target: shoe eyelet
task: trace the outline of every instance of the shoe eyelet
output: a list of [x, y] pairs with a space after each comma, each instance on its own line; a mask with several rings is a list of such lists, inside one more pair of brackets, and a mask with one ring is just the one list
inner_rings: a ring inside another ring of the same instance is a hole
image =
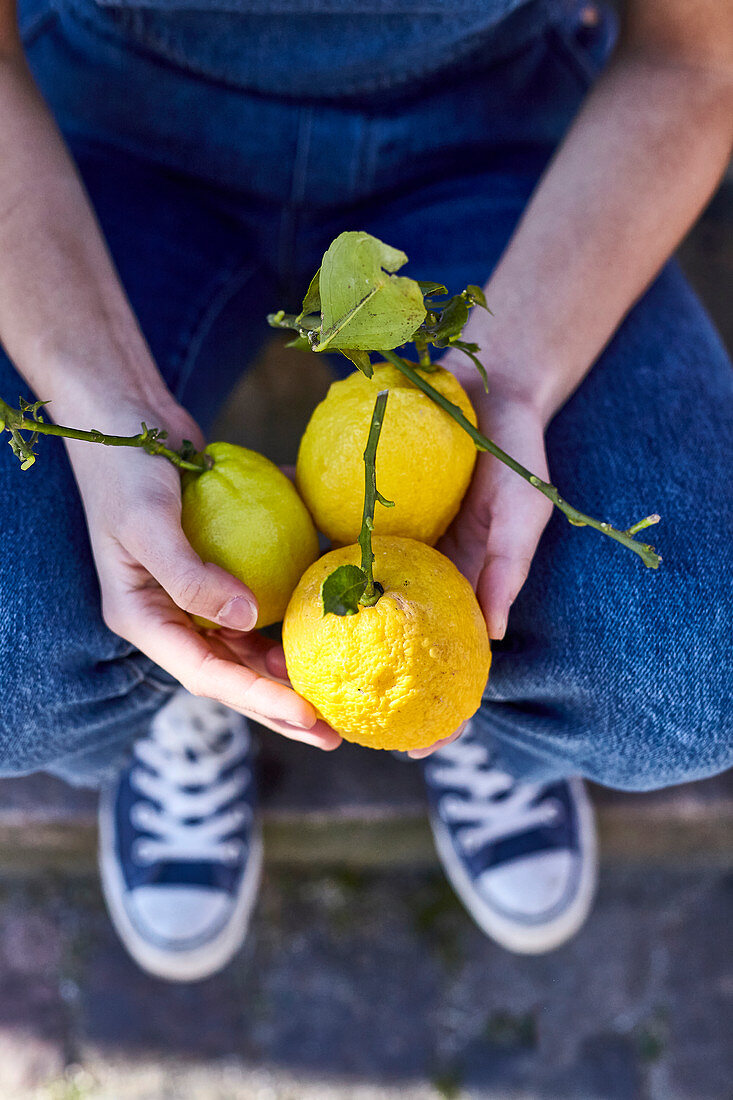
[[247, 803], [242, 802], [234, 804], [231, 811], [237, 815], [239, 825], [250, 824], [253, 818], [253, 812], [251, 807]]
[[129, 781], [131, 786], [140, 793], [144, 793], [140, 785], [141, 777], [145, 774], [142, 768], [138, 767], [133, 767], [129, 774]]
[[455, 836], [456, 842], [465, 855], [469, 858], [475, 855], [481, 846], [471, 835], [470, 830], [464, 829], [457, 829]]
[[462, 804], [462, 800], [454, 795], [444, 795], [438, 801], [438, 810], [441, 817], [448, 822], [455, 813], [460, 811]]
[[140, 829], [148, 829], [150, 825], [150, 807], [149, 803], [140, 801], [133, 804], [130, 810], [130, 820], [133, 826]]
[[549, 798], [542, 802], [542, 808], [545, 813], [547, 818], [546, 825], [558, 825], [564, 816], [565, 809], [562, 803], [557, 798]]
[[144, 839], [138, 838], [133, 842], [131, 849], [131, 855], [134, 862], [141, 866], [149, 866], [153, 861], [150, 852], [150, 848]]
[[236, 864], [242, 860], [246, 851], [246, 846], [243, 841], [238, 839], [228, 842], [225, 857], [229, 863]]

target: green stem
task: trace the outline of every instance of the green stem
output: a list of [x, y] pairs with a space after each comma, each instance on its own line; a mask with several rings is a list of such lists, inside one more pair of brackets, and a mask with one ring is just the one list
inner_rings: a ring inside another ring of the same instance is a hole
[[415, 346], [418, 353], [419, 362], [421, 369], [425, 370], [432, 373], [436, 369], [431, 360], [427, 342], [420, 342], [416, 340], [415, 342]]
[[388, 395], [388, 390], [382, 390], [377, 396], [373, 412], [366, 446], [363, 455], [365, 467], [365, 491], [361, 530], [357, 540], [361, 550], [361, 567], [367, 578], [367, 586], [359, 601], [363, 606], [374, 606], [382, 594], [374, 580], [373, 571], [374, 556], [371, 539], [376, 500], [386, 507], [393, 507], [395, 502], [389, 501], [380, 494], [376, 486], [376, 452], [385, 412]]
[[108, 435], [95, 429], [87, 431], [49, 423], [25, 416], [22, 410], [14, 409], [0, 398], [0, 426], [10, 432], [20, 457], [25, 458], [25, 463], [31, 464], [33, 460], [32, 443], [17, 434], [25, 430], [34, 436], [40, 434], [80, 440], [110, 446], [139, 448], [152, 455], [158, 455], [165, 458], [180, 469], [200, 473], [211, 468], [212, 462], [209, 456], [203, 455], [189, 458], [164, 445], [163, 441], [168, 434], [155, 428], [150, 429], [143, 422], [141, 434], [133, 436], [120, 436]]
[[478, 449], [492, 454], [549, 499], [568, 519], [574, 526], [589, 526], [620, 543], [638, 555], [647, 567], [657, 569], [662, 560], [651, 545], [639, 543], [632, 536], [640, 530], [658, 521], [658, 516], [649, 516], [635, 524], [625, 531], [618, 530], [606, 522], [601, 522], [575, 508], [561, 497], [556, 487], [533, 474], [472, 425], [459, 408], [447, 399], [400, 357], [392, 351], [380, 351], [381, 355], [398, 369], [419, 388], [446, 411], [473, 439]]
[[268, 314], [266, 319], [269, 326], [275, 328], [287, 330], [294, 330], [304, 332], [317, 332], [321, 326], [321, 318], [320, 314], [299, 315], [291, 314], [286, 314], [282, 309], [273, 314]]

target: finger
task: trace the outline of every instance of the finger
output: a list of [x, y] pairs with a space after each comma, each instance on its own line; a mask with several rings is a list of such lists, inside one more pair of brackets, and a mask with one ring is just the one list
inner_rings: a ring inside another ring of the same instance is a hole
[[188, 542], [181, 528], [179, 514], [161, 511], [157, 512], [154, 530], [141, 524], [136, 524], [124, 542], [125, 548], [155, 579], [179, 608], [191, 614], [229, 628], [242, 631], [252, 630], [256, 624], [258, 611], [256, 599], [250, 589], [242, 582], [215, 564], [202, 562]]
[[262, 675], [290, 685], [283, 647], [274, 640], [265, 637], [257, 632], [246, 633], [246, 634], [222, 630], [220, 631], [209, 631], [207, 635], [214, 642], [217, 638], [226, 645], [231, 653], [248, 666], [256, 669]]
[[504, 482], [497, 488], [492, 505], [492, 516], [486, 547], [485, 563], [478, 580], [477, 595], [486, 620], [490, 638], [497, 639], [504, 638], [510, 608], [526, 579], [540, 538], [552, 512], [552, 504], [531, 487]]
[[228, 660], [234, 659], [269, 679], [282, 679], [273, 675], [268, 666], [268, 654], [273, 647], [277, 648], [277, 643], [272, 639], [267, 638], [258, 631], [242, 632], [222, 628], [206, 631], [205, 635], [213, 651]]
[[276, 678], [284, 681], [289, 682], [284, 651], [282, 646], [276, 645], [266, 654], [266, 665], [268, 672]]
[[437, 549], [449, 557], [475, 589], [485, 558], [485, 551], [490, 517], [486, 501], [491, 487], [491, 457], [485, 454], [479, 455], [471, 484], [464, 498], [458, 515], [437, 545]]
[[409, 751], [408, 756], [413, 759], [418, 760], [423, 759], [456, 740], [461, 736], [465, 729], [467, 723], [463, 722], [453, 734], [436, 742], [431, 746], [424, 748]]
[[259, 675], [255, 671], [214, 652], [208, 639], [195, 631], [183, 612], [174, 605], [162, 589], [150, 587], [129, 594], [115, 607], [114, 598], [105, 600], [105, 617], [110, 628], [124, 637], [180, 682], [192, 694], [212, 698], [290, 738], [325, 749], [336, 748], [342, 739], [320, 719], [311, 705], [286, 686]]

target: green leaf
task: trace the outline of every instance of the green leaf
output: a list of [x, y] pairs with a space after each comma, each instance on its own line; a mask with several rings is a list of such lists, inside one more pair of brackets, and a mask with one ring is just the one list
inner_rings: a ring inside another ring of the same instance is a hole
[[368, 378], [372, 378], [374, 371], [369, 356], [366, 352], [353, 349], [340, 349], [342, 354], [346, 357]]
[[330, 612], [342, 616], [356, 614], [359, 609], [359, 600], [367, 587], [367, 577], [363, 570], [355, 565], [348, 564], [339, 567], [325, 578], [321, 588], [321, 595], [324, 616]]
[[481, 306], [489, 312], [484, 292], [482, 288], [473, 284], [467, 286], [465, 293], [472, 304], [476, 304]]
[[366, 233], [353, 231], [340, 234], [325, 253], [319, 279], [323, 322], [320, 341], [313, 350], [342, 349], [367, 351], [393, 349], [408, 341], [425, 317], [426, 312], [420, 287], [414, 280], [392, 274], [407, 262], [406, 255]]
[[434, 337], [433, 342], [439, 347], [444, 347], [453, 342], [455, 338], [459, 337], [469, 317], [469, 307], [462, 295], [457, 295], [449, 300], [443, 309], [439, 313], [437, 322], [433, 329]]
[[289, 341], [285, 345], [285, 347], [303, 351], [311, 351], [310, 341], [305, 336], [299, 335], [298, 336]]
[[310, 283], [302, 304], [302, 309], [297, 319], [300, 323], [304, 317], [310, 313], [320, 314], [321, 310], [320, 283], [320, 273], [321, 269], [319, 268]]
[[433, 297], [437, 295], [444, 295], [448, 293], [447, 288], [442, 284], [430, 281], [418, 281], [418, 285], [424, 297]]
[[485, 392], [489, 392], [488, 376], [484, 365], [478, 358], [476, 353], [480, 350], [479, 346], [474, 343], [469, 343], [455, 339], [451, 342], [451, 346], [458, 348], [471, 359], [481, 375]]

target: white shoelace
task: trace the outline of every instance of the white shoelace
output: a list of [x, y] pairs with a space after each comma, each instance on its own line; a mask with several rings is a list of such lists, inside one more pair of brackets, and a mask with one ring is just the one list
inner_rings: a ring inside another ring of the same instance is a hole
[[222, 774], [243, 756], [248, 746], [249, 731], [237, 715], [211, 700], [193, 697], [180, 690], [155, 718], [148, 737], [135, 743], [135, 756], [145, 767], [133, 768], [131, 784], [144, 798], [132, 806], [132, 824], [151, 835], [137, 839], [133, 856], [138, 863], [165, 861], [209, 861], [231, 863], [241, 855], [241, 842], [230, 835], [252, 815], [249, 807], [244, 803], [230, 805], [245, 789], [251, 777], [250, 768], [242, 766], [223, 779]]
[[490, 761], [490, 750], [479, 743], [464, 737], [438, 751], [433, 758], [435, 762], [427, 765], [429, 779], [437, 784], [465, 789], [465, 798], [448, 793], [439, 799], [440, 814], [453, 825], [460, 823], [456, 831], [460, 844], [469, 855], [488, 843], [524, 832], [530, 829], [555, 822], [560, 808], [550, 798], [533, 805], [543, 785], [520, 782], [497, 768], [486, 768]]

